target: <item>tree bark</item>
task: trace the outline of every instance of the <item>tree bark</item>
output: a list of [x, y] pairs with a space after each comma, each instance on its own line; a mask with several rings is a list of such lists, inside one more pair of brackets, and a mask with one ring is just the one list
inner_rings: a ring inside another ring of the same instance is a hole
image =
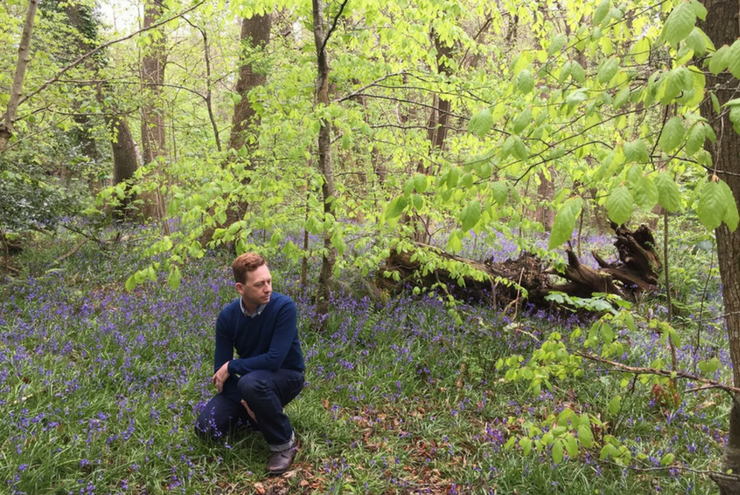
[[259, 124], [260, 119], [249, 98], [249, 91], [265, 84], [266, 80], [266, 73], [256, 62], [262, 57], [260, 52], [266, 48], [270, 41], [272, 18], [270, 14], [256, 15], [249, 19], [243, 19], [241, 29], [241, 37], [242, 53], [240, 61], [239, 75], [235, 90], [241, 98], [234, 108], [229, 144], [229, 148], [239, 151], [246, 144], [251, 147], [254, 141], [248, 139], [251, 130]]
[[[141, 71], [141, 78], [144, 96], [141, 111], [141, 139], [144, 163], [149, 164], [166, 156], [166, 133], [163, 102], [161, 100], [162, 88], [165, 78], [165, 69], [167, 57], [165, 49], [165, 35], [161, 29], [156, 29], [151, 36], [151, 42], [147, 47], [142, 58]], [[158, 193], [142, 195], [145, 202], [142, 212], [144, 218], [162, 218], [164, 209], [164, 200]], [[148, 28], [157, 22], [164, 12], [163, 0], [146, 0], [144, 6], [144, 29]], [[161, 176], [161, 163], [157, 168], [156, 176]]]
[[[723, 289], [723, 298], [730, 353], [733, 366], [733, 378], [735, 386], [740, 386], [740, 228], [732, 232], [723, 223], [715, 232], [716, 237], [719, 266]], [[726, 111], [718, 115], [707, 97], [701, 107], [701, 114], [710, 122], [717, 137], [716, 143], [707, 143], [707, 148], [713, 159], [714, 173], [728, 184], [733, 193], [736, 203], [740, 208], [740, 135], [734, 131]], [[708, 12], [705, 22], [701, 22], [700, 26], [718, 48], [724, 45], [732, 45], [740, 36], [740, 3], [736, 0], [702, 0]], [[717, 480], [721, 495], [740, 494], [740, 480], [737, 476], [740, 471], [740, 406], [736, 397], [730, 415], [730, 433], [723, 460], [722, 471], [733, 469], [734, 479]], [[740, 81], [726, 71], [718, 75], [706, 74], [706, 88], [714, 92], [721, 106], [736, 96], [740, 88]]]
[[18, 59], [9, 101], [7, 109], [5, 113], [3, 121], [0, 125], [0, 153], [6, 152], [9, 140], [12, 136], [14, 123], [21, 99], [26, 68], [31, 59], [30, 52], [33, 28], [39, 0], [30, 0], [26, 15], [18, 52]]
[[[315, 104], [318, 109], [329, 106], [329, 74], [328, 55], [326, 50], [329, 34], [324, 29], [324, 17], [323, 0], [312, 0], [313, 14], [313, 28], [317, 59], [318, 71], [315, 88]], [[337, 251], [331, 244], [332, 231], [325, 229], [323, 242], [324, 247], [319, 277], [316, 301], [316, 309], [319, 327], [323, 329], [329, 309], [329, 304], [332, 290], [333, 274]], [[328, 216], [332, 211], [332, 200], [335, 194], [331, 146], [331, 124], [322, 119], [318, 137], [318, 160], [319, 170], [323, 177], [322, 189], [324, 213]]]

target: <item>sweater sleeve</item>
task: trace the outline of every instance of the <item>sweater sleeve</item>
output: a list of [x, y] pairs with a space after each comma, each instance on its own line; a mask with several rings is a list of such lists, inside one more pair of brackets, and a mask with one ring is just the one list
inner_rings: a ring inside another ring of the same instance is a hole
[[281, 307], [276, 314], [272, 336], [268, 350], [262, 354], [248, 358], [231, 360], [228, 367], [229, 373], [242, 375], [255, 370], [265, 370], [276, 371], [280, 369], [284, 362], [287, 356], [297, 331], [297, 312], [295, 304], [292, 300], [288, 300], [288, 302]]
[[234, 345], [232, 333], [229, 329], [229, 326], [226, 322], [228, 318], [224, 314], [226, 310], [224, 309], [218, 316], [216, 324], [214, 373], [226, 362], [232, 360], [233, 356], [233, 349]]

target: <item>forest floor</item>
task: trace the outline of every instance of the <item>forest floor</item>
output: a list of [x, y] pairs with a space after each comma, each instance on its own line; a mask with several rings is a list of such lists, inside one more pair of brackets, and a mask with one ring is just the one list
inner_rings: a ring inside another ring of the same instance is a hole
[[[298, 306], [300, 331], [307, 365], [307, 384], [301, 395], [287, 407], [300, 443], [294, 468], [281, 477], [267, 477], [264, 468], [270, 452], [260, 435], [245, 434], [214, 443], [202, 443], [193, 433], [194, 419], [214, 392], [211, 384], [215, 318], [222, 307], [235, 298], [228, 254], [212, 254], [187, 264], [178, 290], [168, 287], [165, 273], [155, 273], [156, 280], [126, 292], [123, 281], [147, 261], [127, 245], [101, 249], [91, 241], [61, 261], [80, 239], [43, 239], [20, 255], [25, 271], [1, 282], [0, 299], [0, 493], [25, 494], [248, 494], [358, 494], [591, 494], [716, 493], [705, 471], [718, 469], [727, 434], [730, 396], [714, 388], [690, 392], [693, 384], [681, 383], [679, 406], [667, 406], [648, 384], [598, 366], [585, 366], [582, 376], [562, 375], [534, 396], [527, 383], [507, 380], [500, 360], [520, 354], [523, 367], [553, 331], [567, 336], [592, 322], [554, 316], [524, 306], [516, 313], [460, 302], [453, 308], [437, 295], [405, 293], [379, 301], [356, 294], [336, 292], [324, 332], [311, 330], [315, 307], [299, 283], [299, 264], [277, 256], [270, 260], [275, 290], [293, 296]], [[692, 372], [696, 360], [717, 358], [723, 365], [709, 378], [729, 382], [730, 370], [718, 282], [712, 274], [709, 252], [702, 258], [677, 265], [674, 316], [682, 343], [676, 348], [679, 368]], [[520, 438], [537, 440], [547, 433], [546, 419], [567, 409], [601, 420], [592, 424], [594, 443], [556, 456], [549, 447], [526, 449]], [[634, 330], [619, 328], [615, 337], [626, 345], [621, 361], [634, 366], [653, 366], [660, 358], [669, 363], [667, 346], [655, 332], [639, 323]], [[665, 298], [658, 293], [644, 300], [634, 311], [665, 318]], [[630, 451], [629, 461], [602, 455], [602, 446], [611, 438]]]

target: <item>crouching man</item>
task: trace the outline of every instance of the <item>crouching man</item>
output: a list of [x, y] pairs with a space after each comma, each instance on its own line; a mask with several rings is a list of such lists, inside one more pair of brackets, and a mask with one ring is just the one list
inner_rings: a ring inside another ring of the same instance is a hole
[[[196, 431], [203, 436], [217, 438], [240, 426], [259, 430], [269, 445], [272, 454], [267, 466], [268, 473], [277, 475], [285, 472], [290, 468], [296, 453], [296, 441], [292, 426], [283, 409], [303, 389], [305, 364], [297, 330], [297, 307], [291, 298], [273, 291], [270, 271], [264, 257], [255, 253], [245, 253], [235, 259], [232, 266], [237, 291], [241, 297], [223, 308], [218, 317], [216, 325], [215, 358], [213, 382], [217, 392], [197, 418]], [[239, 358], [234, 359], [234, 348]]]

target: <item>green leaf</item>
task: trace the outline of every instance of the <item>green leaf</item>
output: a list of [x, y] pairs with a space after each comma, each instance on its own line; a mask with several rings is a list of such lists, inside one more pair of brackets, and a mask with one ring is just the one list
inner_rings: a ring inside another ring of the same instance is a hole
[[594, 26], [599, 26], [606, 17], [609, 12], [611, 8], [611, 4], [610, 0], [602, 0], [602, 1], [597, 8], [594, 13], [593, 20]]
[[468, 132], [472, 133], [480, 137], [484, 136], [489, 132], [493, 125], [493, 119], [490, 108], [485, 108], [472, 117], [468, 125]]
[[567, 36], [563, 33], [558, 33], [553, 40], [548, 50], [548, 55], [551, 56], [555, 53], [560, 52], [565, 45], [567, 41]]
[[612, 220], [619, 225], [624, 224], [630, 217], [634, 209], [634, 201], [632, 195], [627, 187], [622, 185], [612, 191], [605, 205], [610, 218]]
[[728, 64], [728, 69], [731, 74], [736, 78], [740, 79], [740, 40], [736, 40], [730, 48]]
[[631, 52], [633, 56], [635, 63], [639, 64], [643, 64], [649, 60], [650, 52], [650, 42], [647, 37], [643, 37], [634, 44], [632, 48]]
[[499, 206], [503, 206], [507, 200], [509, 192], [509, 188], [507, 183], [502, 181], [497, 181], [491, 185], [494, 200]]
[[579, 62], [573, 60], [570, 65], [570, 69], [571, 77], [581, 84], [585, 82], [586, 76], [585, 69], [581, 66]]
[[729, 118], [733, 125], [733, 129], [740, 135], [740, 105], [735, 105], [730, 108]]
[[699, 122], [692, 126], [688, 133], [686, 144], [685, 151], [688, 156], [692, 156], [703, 147], [706, 136], [706, 127], [704, 123]]
[[612, 57], [607, 60], [603, 63], [598, 71], [597, 76], [598, 82], [602, 84], [606, 84], [610, 82], [617, 73], [619, 68], [619, 61], [616, 57]]
[[649, 161], [649, 157], [647, 147], [645, 141], [639, 138], [638, 140], [623, 144], [623, 151], [628, 162], [645, 163]]
[[171, 265], [169, 270], [168, 283], [171, 289], [175, 290], [179, 288], [181, 281], [181, 273], [179, 267], [175, 265]]
[[414, 187], [417, 193], [424, 193], [428, 187], [427, 178], [424, 174], [417, 173], [414, 177]]
[[612, 105], [614, 109], [618, 109], [622, 107], [628, 100], [631, 93], [630, 87], [626, 84], [615, 96]]
[[446, 251], [453, 253], [461, 252], [463, 246], [461, 238], [455, 233], [449, 237], [446, 247]]
[[584, 88], [579, 88], [568, 95], [565, 100], [565, 103], [572, 107], [588, 99], [588, 89]]
[[680, 190], [669, 173], [667, 172], [663, 172], [658, 174], [654, 181], [658, 191], [658, 203], [667, 211], [671, 213], [677, 212], [681, 209], [682, 205]]
[[694, 27], [696, 22], [696, 15], [692, 7], [687, 2], [680, 2], [669, 15], [665, 22], [663, 30], [661, 34], [661, 38], [666, 40], [669, 44], [675, 48], [679, 42], [686, 38], [690, 34]]
[[675, 98], [685, 91], [691, 90], [693, 86], [693, 78], [689, 70], [685, 67], [678, 67], [668, 73], [663, 86], [664, 95], [660, 102], [667, 105]]
[[578, 439], [582, 446], [586, 448], [591, 448], [593, 445], [593, 434], [591, 430], [590, 426], [583, 424], [578, 427]]
[[463, 231], [469, 231], [477, 224], [480, 219], [481, 213], [481, 206], [480, 202], [476, 198], [463, 209], [460, 215], [460, 220]]
[[698, 218], [707, 229], [711, 231], [715, 230], [722, 222], [728, 207], [725, 195], [719, 183], [712, 181], [708, 181], [703, 186], [700, 193], [696, 211]]
[[556, 248], [569, 240], [574, 230], [577, 217], [581, 214], [583, 201], [580, 197], [572, 197], [565, 202], [557, 212], [552, 227], [548, 245], [549, 250]]
[[578, 455], [578, 444], [576, 438], [572, 435], [568, 435], [567, 439], [565, 444], [566, 450], [570, 458], [576, 458]]
[[704, 55], [707, 51], [706, 36], [701, 30], [695, 27], [692, 30], [688, 37], [685, 40], [686, 45], [690, 47], [694, 54], [698, 56]]
[[564, 456], [564, 452], [563, 445], [561, 440], [556, 440], [552, 448], [551, 454], [554, 462], [559, 465], [563, 460]]
[[721, 180], [719, 183], [727, 208], [723, 220], [730, 230], [734, 232], [737, 228], [740, 221], [740, 216], [738, 212], [737, 202], [734, 197], [731, 189], [728, 184]]
[[604, 322], [600, 327], [600, 332], [601, 336], [605, 343], [609, 344], [613, 342], [614, 338], [614, 332], [610, 325]]
[[515, 83], [515, 89], [523, 94], [527, 94], [534, 89], [534, 80], [532, 75], [529, 70], [523, 70], [516, 76]]
[[717, 75], [728, 67], [730, 61], [731, 51], [729, 46], [725, 45], [716, 50], [709, 59], [708, 68], [712, 74]]
[[684, 142], [685, 131], [681, 117], [673, 117], [664, 126], [659, 142], [659, 145], [667, 154], [674, 150]]
[[523, 111], [514, 119], [512, 129], [515, 134], [519, 134], [530, 124], [532, 117], [532, 113], [530, 108], [528, 108]]
[[611, 399], [608, 405], [607, 409], [610, 415], [615, 415], [620, 411], [621, 407], [621, 396], [615, 396], [615, 397]]
[[449, 169], [449, 173], [446, 184], [448, 188], [452, 189], [458, 185], [460, 179], [461, 173], [461, 169], [457, 167], [453, 167]]
[[675, 457], [673, 453], [666, 453], [662, 458], [660, 462], [661, 466], [665, 467], [671, 465], [674, 461]]
[[644, 210], [652, 209], [658, 201], [659, 195], [658, 189], [650, 177], [642, 176], [635, 184], [633, 188], [633, 194], [636, 204], [641, 208], [646, 209]]
[[398, 196], [389, 204], [384, 215], [387, 220], [390, 220], [401, 216], [408, 203], [406, 197], [402, 196]]
[[522, 437], [519, 442], [520, 445], [523, 451], [523, 453], [526, 457], [531, 452], [532, 444], [532, 440], [527, 437]]
[[137, 283], [136, 277], [135, 274], [134, 274], [127, 279], [125, 283], [125, 288], [128, 292], [132, 290], [136, 287]]

